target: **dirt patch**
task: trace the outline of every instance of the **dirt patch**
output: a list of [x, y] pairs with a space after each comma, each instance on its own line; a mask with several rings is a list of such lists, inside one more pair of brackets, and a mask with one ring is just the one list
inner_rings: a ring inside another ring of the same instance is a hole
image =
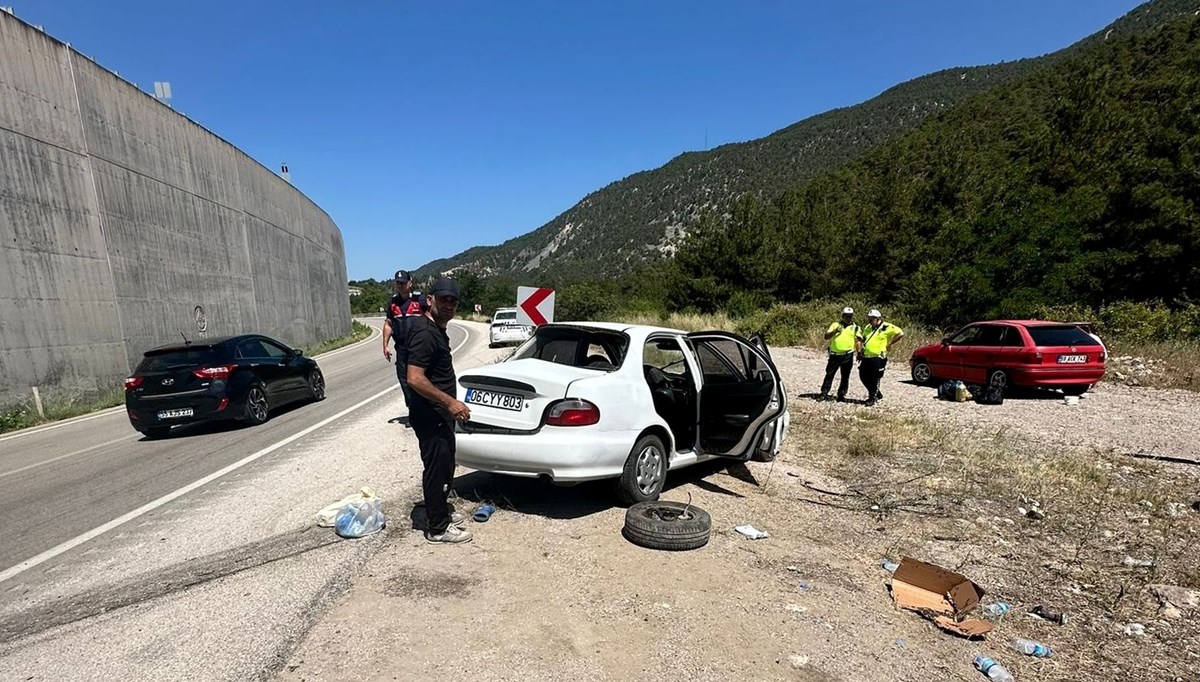
[[462, 575], [420, 570], [412, 568], [402, 568], [384, 582], [383, 592], [390, 597], [421, 599], [463, 598], [470, 595], [470, 589], [476, 582]]
[[[1200, 587], [1199, 514], [1188, 505], [1196, 499], [1198, 467], [1128, 458], [1121, 452], [1139, 450], [1200, 457], [1190, 434], [1200, 395], [1103, 385], [1075, 408], [1042, 396], [1018, 396], [999, 406], [938, 403], [932, 389], [902, 383], [908, 374], [893, 366], [882, 388], [887, 398], [876, 408], [793, 399], [790, 440], [776, 463], [709, 464], [671, 473], [664, 499], [697, 504], [713, 516], [713, 539], [701, 550], [673, 553], [641, 549], [621, 538], [623, 515], [603, 483], [566, 488], [460, 470], [456, 485], [461, 510], [486, 499], [501, 507], [488, 523], [469, 525], [477, 540], [464, 547], [430, 547], [418, 533], [396, 531], [368, 577], [314, 629], [282, 677], [291, 680], [426, 678], [452, 665], [458, 675], [475, 680], [625, 680], [629, 679], [874, 681], [982, 679], [970, 663], [978, 651], [996, 656], [1021, 680], [1187, 680], [1200, 647], [1198, 619], [1164, 619], [1149, 584]], [[1014, 609], [982, 643], [954, 638], [893, 604], [880, 558], [908, 555], [961, 572]], [[825, 359], [809, 351], [782, 348], [775, 354], [793, 396], [819, 387]], [[1056, 648], [1051, 659], [1027, 659], [1010, 648], [1014, 637], [1034, 638]], [[1025, 615], [1037, 603], [1068, 611], [1070, 621], [1062, 626]], [[770, 538], [751, 542], [732, 531], [746, 522], [770, 533]], [[1038, 521], [1020, 513], [1035, 498], [1046, 517]], [[1133, 622], [1144, 625], [1146, 636], [1125, 636], [1123, 628]], [[1151, 567], [1126, 567], [1125, 556], [1151, 561]], [[373, 632], [367, 643], [346, 633]]]

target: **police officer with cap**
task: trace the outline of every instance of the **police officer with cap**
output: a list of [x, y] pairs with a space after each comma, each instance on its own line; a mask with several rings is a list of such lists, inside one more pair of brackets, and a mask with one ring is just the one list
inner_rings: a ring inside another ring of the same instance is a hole
[[830, 400], [829, 394], [834, 376], [840, 371], [840, 381], [837, 393], [837, 402], [844, 402], [849, 385], [850, 373], [854, 363], [859, 327], [854, 322], [854, 311], [852, 307], [845, 307], [842, 312], [841, 320], [833, 322], [826, 331], [824, 337], [829, 343], [827, 364], [824, 378], [818, 400]]
[[459, 544], [471, 541], [472, 534], [458, 526], [466, 519], [449, 508], [448, 497], [455, 467], [455, 422], [467, 422], [470, 417], [469, 406], [456, 399], [456, 382], [447, 327], [455, 315], [459, 301], [459, 286], [449, 278], [439, 278], [427, 292], [427, 311], [414, 320], [408, 338], [408, 356], [407, 381], [412, 393], [410, 408], [410, 422], [418, 440], [424, 468], [422, 484], [427, 522], [425, 537], [429, 543]]
[[860, 329], [858, 333], [860, 366], [859, 364], [860, 379], [868, 391], [867, 406], [872, 406], [883, 397], [879, 387], [886, 368], [888, 352], [892, 346], [904, 336], [902, 329], [893, 324], [883, 322], [881, 312], [872, 308], [868, 313], [868, 325]]
[[407, 270], [397, 270], [394, 279], [396, 292], [390, 300], [386, 310], [382, 337], [383, 341], [383, 353], [386, 360], [391, 361], [393, 355], [388, 346], [389, 339], [393, 342], [396, 357], [395, 364], [397, 377], [402, 389], [406, 404], [411, 408], [411, 392], [407, 382], [407, 340], [413, 321], [424, 314], [418, 297], [412, 295], [413, 285], [411, 275]]

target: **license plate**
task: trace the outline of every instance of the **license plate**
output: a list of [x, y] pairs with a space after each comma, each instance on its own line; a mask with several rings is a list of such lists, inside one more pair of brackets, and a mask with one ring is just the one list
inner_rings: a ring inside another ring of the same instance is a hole
[[517, 395], [471, 388], [466, 391], [466, 403], [494, 407], [507, 410], [518, 411], [524, 407], [523, 397]]
[[186, 417], [190, 417], [194, 415], [194, 411], [193, 408], [178, 408], [180, 409], [162, 410], [158, 412], [158, 419], [166, 419]]
[[1058, 363], [1063, 364], [1085, 364], [1087, 361], [1087, 355], [1060, 355], [1058, 358]]

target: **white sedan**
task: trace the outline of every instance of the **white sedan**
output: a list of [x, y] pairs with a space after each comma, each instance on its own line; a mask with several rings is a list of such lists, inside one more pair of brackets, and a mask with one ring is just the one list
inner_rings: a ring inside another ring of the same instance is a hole
[[588, 322], [542, 325], [507, 361], [473, 370], [459, 378], [458, 398], [471, 407], [471, 420], [457, 428], [457, 462], [467, 467], [505, 475], [548, 479], [561, 485], [600, 479], [617, 479], [617, 496], [626, 504], [657, 499], [669, 471], [718, 457], [771, 460], [777, 454], [789, 426], [785, 388], [761, 335], [748, 339], [725, 332], [688, 332], [651, 326]]

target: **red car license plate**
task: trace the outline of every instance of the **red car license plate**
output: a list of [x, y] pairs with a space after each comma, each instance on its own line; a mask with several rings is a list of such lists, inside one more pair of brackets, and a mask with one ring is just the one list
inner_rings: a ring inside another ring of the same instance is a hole
[[1087, 361], [1087, 355], [1060, 355], [1058, 358], [1058, 363], [1063, 364], [1085, 364]]

